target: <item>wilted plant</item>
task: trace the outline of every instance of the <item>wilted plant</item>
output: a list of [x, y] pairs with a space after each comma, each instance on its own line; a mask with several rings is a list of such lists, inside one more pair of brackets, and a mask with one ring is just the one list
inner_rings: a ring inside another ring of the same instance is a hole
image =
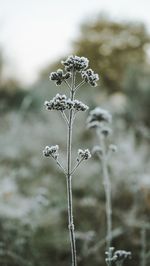
[[[51, 111], [56, 110], [60, 112], [64, 119], [66, 123], [67, 127], [67, 165], [63, 166], [59, 159], [59, 146], [57, 145], [49, 147], [50, 146], [46, 146], [42, 154], [47, 157], [51, 157], [55, 160], [57, 164], [62, 170], [66, 177], [67, 185], [68, 212], [68, 225], [70, 236], [71, 247], [72, 259], [72, 265], [75, 266], [77, 265], [76, 249], [76, 244], [74, 230], [73, 212], [72, 197], [72, 177], [76, 170], [78, 168], [82, 161], [89, 159], [91, 155], [88, 149], [85, 150], [79, 149], [74, 167], [72, 167], [72, 133], [73, 125], [77, 112], [82, 111], [86, 111], [89, 107], [74, 97], [77, 91], [84, 83], [88, 83], [92, 86], [96, 86], [96, 83], [98, 79], [98, 75], [94, 73], [91, 69], [87, 69], [89, 62], [87, 58], [75, 56], [69, 56], [66, 61], [62, 61], [62, 66], [63, 64], [66, 70], [58, 69], [57, 71], [50, 74], [50, 80], [55, 81], [56, 85], [60, 85], [65, 82], [70, 91], [70, 95], [69, 99], [66, 95], [57, 94], [53, 99], [49, 101], [45, 101], [45, 105], [46, 109]], [[81, 79], [82, 79], [80, 83], [76, 85], [76, 74], [80, 75]]]
[[108, 138], [111, 133], [110, 122], [111, 124], [112, 118], [111, 114], [107, 111], [99, 107], [96, 107], [95, 109], [90, 112], [87, 122], [88, 126], [88, 128], [93, 129], [95, 129], [99, 141], [99, 145], [96, 145], [93, 149], [93, 154], [96, 154], [100, 160], [102, 169], [103, 180], [105, 192], [106, 202], [106, 215], [107, 225], [106, 244], [107, 242], [106, 249], [106, 253], [107, 257], [105, 260], [108, 266], [111, 266], [113, 262], [118, 266], [124, 265], [123, 264], [124, 260], [129, 257], [129, 254], [131, 257], [131, 252], [127, 252], [123, 250], [118, 250], [114, 252], [114, 248], [112, 246], [111, 248], [112, 240], [112, 213], [111, 192], [111, 184], [108, 169], [108, 165], [109, 159], [112, 153], [117, 151], [117, 147], [114, 145], [109, 143]]

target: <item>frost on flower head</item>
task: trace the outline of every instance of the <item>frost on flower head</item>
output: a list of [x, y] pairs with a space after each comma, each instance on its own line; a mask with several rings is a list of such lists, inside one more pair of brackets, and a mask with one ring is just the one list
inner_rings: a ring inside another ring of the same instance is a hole
[[62, 63], [65, 67], [65, 70], [71, 72], [69, 71], [75, 70], [79, 72], [80, 72], [84, 70], [88, 67], [89, 60], [87, 58], [83, 57], [75, 56], [72, 55], [70, 56], [64, 61], [62, 61]]
[[90, 85], [95, 87], [96, 86], [97, 86], [96, 80], [97, 82], [99, 79], [99, 77], [97, 73], [96, 75], [92, 69], [89, 69], [85, 71], [82, 71], [82, 77], [85, 81], [86, 82], [90, 84]]
[[51, 156], [55, 159], [57, 159], [59, 155], [58, 153], [59, 147], [58, 145], [54, 145], [56, 146], [53, 146], [49, 147], [51, 146], [46, 146], [44, 150], [43, 151], [43, 155], [46, 157], [50, 157]]
[[70, 72], [64, 73], [62, 69], [58, 69], [56, 72], [52, 72], [49, 77], [50, 79], [51, 80], [56, 82], [56, 85], [61, 85], [61, 83], [65, 80], [69, 79], [71, 77], [71, 73]]
[[81, 159], [86, 160], [90, 158], [91, 158], [91, 154], [89, 150], [87, 149], [84, 150], [80, 149], [78, 151], [78, 155]]
[[67, 109], [71, 109], [73, 106], [73, 102], [69, 99], [67, 99], [66, 95], [64, 95], [56, 94], [56, 95], [53, 99], [49, 101], [45, 101], [44, 106], [45, 106], [47, 110], [58, 110], [63, 111]]
[[80, 101], [78, 100], [74, 100], [73, 103], [73, 108], [77, 111], [85, 111], [89, 109], [89, 107]]
[[130, 250], [129, 252], [124, 250], [118, 250], [114, 252], [114, 248], [112, 247], [110, 247], [108, 252], [105, 252], [105, 253], [107, 257], [105, 260], [108, 264], [108, 266], [110, 262], [118, 262], [122, 263], [125, 261], [123, 260], [130, 259], [131, 259], [132, 256]]
[[103, 122], [110, 123], [112, 119], [112, 117], [110, 113], [106, 110], [103, 109], [99, 107], [96, 107], [95, 109], [90, 112], [87, 122], [89, 123], [96, 122], [100, 122], [98, 123]]
[[73, 109], [77, 111], [84, 111], [88, 110], [88, 106], [81, 102], [82, 101], [77, 100], [73, 100], [73, 101], [69, 98], [65, 97], [67, 96], [65, 95], [56, 94], [56, 95], [53, 99], [49, 101], [45, 101], [44, 106], [45, 106], [47, 110], [56, 110], [63, 111], [69, 109]]

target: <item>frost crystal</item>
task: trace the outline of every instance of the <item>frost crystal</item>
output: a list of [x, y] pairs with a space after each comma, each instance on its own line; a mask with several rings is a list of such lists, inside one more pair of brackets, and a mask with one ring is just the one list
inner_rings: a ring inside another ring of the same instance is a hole
[[50, 79], [51, 80], [56, 82], [56, 85], [61, 85], [61, 83], [65, 80], [66, 80], [71, 77], [71, 73], [70, 72], [64, 73], [62, 69], [58, 69], [56, 72], [52, 72], [49, 77]]
[[64, 95], [56, 94], [56, 95], [53, 99], [49, 101], [45, 101], [44, 106], [45, 106], [47, 110], [58, 110], [63, 111], [67, 109], [71, 109], [73, 106], [73, 102], [69, 99], [67, 99], [66, 95]]
[[91, 154], [89, 150], [88, 149], [84, 150], [80, 149], [78, 151], [78, 156], [82, 159], [86, 160], [90, 158], [91, 158]]
[[99, 107], [96, 107], [95, 109], [91, 111], [89, 115], [87, 123], [88, 121], [88, 123], [95, 122], [103, 122], [110, 123], [112, 119], [112, 118], [111, 114], [107, 111]]
[[84, 70], [88, 67], [89, 60], [88, 59], [84, 57], [80, 57], [71, 55], [72, 56], [70, 56], [65, 60], [67, 61], [62, 61], [62, 63], [65, 67], [65, 70], [71, 72], [69, 71], [75, 70], [79, 72], [83, 71]]
[[49, 147], [51, 146], [46, 146], [44, 150], [43, 151], [43, 155], [46, 157], [50, 157], [51, 156], [55, 159], [57, 159], [59, 155], [58, 153], [59, 147], [58, 145], [54, 145], [56, 146], [53, 146]]
[[99, 77], [97, 73], [96, 75], [92, 69], [88, 69], [88, 70], [82, 72], [82, 77], [85, 81], [86, 82], [90, 84], [90, 85], [95, 87], [96, 86], [97, 86], [96, 80], [97, 82], [99, 79]]
[[57, 94], [53, 99], [49, 101], [45, 101], [44, 106], [45, 106], [47, 110], [58, 110], [63, 111], [68, 109], [72, 109], [71, 108], [77, 111], [86, 111], [88, 108], [89, 107], [80, 101], [78, 100], [73, 100], [73, 101], [69, 98], [66, 97], [66, 95], [63, 95]]

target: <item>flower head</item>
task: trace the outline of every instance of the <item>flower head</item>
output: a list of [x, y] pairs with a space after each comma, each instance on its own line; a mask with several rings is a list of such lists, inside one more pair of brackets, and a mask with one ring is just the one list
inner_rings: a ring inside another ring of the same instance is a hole
[[45, 101], [44, 106], [45, 106], [47, 110], [58, 110], [63, 111], [67, 109], [71, 109], [73, 107], [73, 103], [70, 99], [65, 96], [67, 95], [63, 95], [57, 94], [56, 95], [53, 99], [49, 101]]
[[78, 100], [74, 100], [73, 103], [73, 108], [77, 111], [85, 111], [89, 109], [89, 107], [80, 101]]
[[65, 67], [65, 70], [71, 72], [69, 71], [75, 70], [79, 72], [83, 71], [84, 70], [88, 67], [89, 60], [88, 59], [84, 57], [80, 57], [71, 55], [72, 56], [70, 56], [64, 61], [62, 61], [62, 63]]
[[96, 107], [95, 109], [90, 112], [87, 122], [89, 123], [96, 122], [103, 122], [110, 123], [112, 119], [112, 118], [111, 114], [107, 111], [99, 107]]
[[97, 73], [96, 75], [92, 69], [87, 69], [86, 71], [82, 71], [82, 77], [85, 81], [86, 82], [90, 84], [90, 85], [95, 87], [96, 86], [97, 86], [96, 80], [97, 82], [99, 79], [99, 77]]
[[69, 98], [65, 97], [67, 96], [65, 95], [56, 94], [56, 95], [53, 99], [49, 101], [45, 101], [44, 106], [45, 106], [47, 110], [56, 110], [63, 111], [69, 109], [73, 109], [77, 111], [84, 111], [88, 110], [88, 106], [81, 102], [82, 101], [77, 100], [73, 100], [73, 101]]
[[90, 158], [91, 158], [91, 154], [89, 150], [87, 149], [84, 150], [80, 149], [78, 151], [78, 155], [81, 159], [86, 160]]
[[61, 85], [61, 83], [65, 80], [66, 80], [71, 77], [71, 73], [70, 72], [64, 73], [62, 69], [58, 69], [56, 72], [52, 72], [49, 77], [50, 79], [51, 80], [56, 82], [56, 85]]
[[125, 259], [129, 258], [130, 260], [131, 258], [131, 252], [130, 252], [123, 250], [118, 250], [114, 252], [114, 248], [112, 246], [111, 248], [110, 246], [109, 251], [105, 252], [105, 253], [107, 257], [105, 260], [108, 264], [109, 266], [109, 262], [121, 262], [123, 263]]
[[128, 252], [124, 250], [119, 250], [115, 251], [114, 255], [116, 258], [115, 262], [116, 261], [123, 261], [128, 258], [131, 259], [131, 252]]
[[59, 147], [60, 146], [57, 145], [53, 146], [46, 146], [44, 150], [43, 151], [43, 155], [46, 157], [50, 157], [51, 156], [55, 159], [57, 159], [59, 155], [58, 153]]

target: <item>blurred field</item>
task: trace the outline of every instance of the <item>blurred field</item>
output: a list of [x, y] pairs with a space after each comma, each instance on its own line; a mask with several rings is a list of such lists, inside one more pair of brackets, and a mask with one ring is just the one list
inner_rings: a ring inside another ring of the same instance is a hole
[[[7, 90], [5, 85], [1, 86], [0, 147], [0, 262], [2, 266], [15, 266], [20, 265], [33, 266], [70, 265], [70, 246], [67, 225], [67, 214], [66, 181], [64, 177], [51, 159], [43, 158], [42, 151], [45, 146], [59, 144], [61, 152], [61, 158], [65, 162], [66, 144], [66, 128], [58, 113], [45, 111], [43, 106], [44, 100], [49, 100], [57, 93], [67, 93], [65, 86], [57, 87], [46, 78], [49, 67], [29, 91], [16, 89], [14, 94], [9, 93], [12, 85], [8, 86], [8, 93], [4, 94]], [[111, 158], [109, 168], [112, 186], [113, 224], [113, 245], [118, 249], [132, 250], [132, 260], [127, 261], [125, 265], [130, 266], [148, 266], [150, 261], [150, 245], [149, 241], [150, 233], [150, 179], [149, 146], [150, 142], [149, 123], [150, 91], [149, 66], [144, 62], [143, 56], [141, 62], [137, 65], [127, 66], [126, 71], [120, 80], [113, 80], [112, 84], [119, 84], [120, 89], [108, 89], [107, 74], [98, 89], [85, 86], [80, 90], [77, 96], [91, 108], [98, 106], [108, 109], [113, 115], [112, 129], [113, 133], [108, 142], [117, 144], [118, 150]], [[105, 197], [100, 162], [94, 157], [79, 168], [73, 179], [73, 192], [74, 214], [79, 265], [95, 266], [100, 265], [105, 265], [104, 257], [106, 228], [105, 205]], [[94, 133], [87, 130], [86, 125], [87, 112], [76, 117], [73, 140], [73, 158], [75, 159], [78, 148], [92, 148], [97, 142]], [[142, 246], [141, 233], [144, 227], [146, 231], [146, 265], [142, 265]], [[91, 55], [93, 66], [96, 59]]]

